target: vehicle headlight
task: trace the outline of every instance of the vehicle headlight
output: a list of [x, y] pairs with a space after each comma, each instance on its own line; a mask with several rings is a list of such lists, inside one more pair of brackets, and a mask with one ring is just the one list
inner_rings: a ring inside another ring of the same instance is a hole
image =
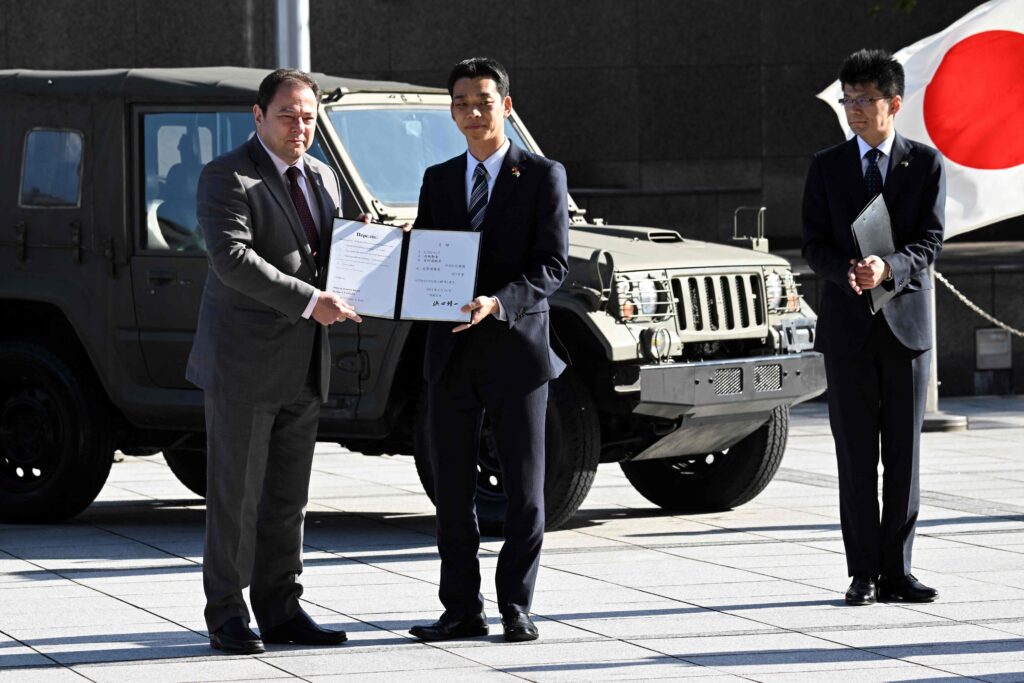
[[638, 292], [639, 307], [641, 314], [652, 316], [658, 314], [658, 289], [656, 283], [652, 280], [646, 279], [640, 281], [637, 286]]
[[800, 297], [794, 275], [790, 270], [772, 271], [765, 274], [766, 301], [769, 311], [776, 311], [790, 313], [800, 310]]
[[766, 297], [769, 310], [776, 310], [782, 307], [785, 293], [781, 276], [775, 272], [770, 272], [765, 276]]
[[643, 355], [649, 360], [656, 362], [666, 361], [670, 357], [673, 341], [673, 335], [668, 329], [662, 328], [646, 328], [640, 332], [640, 344]]
[[632, 286], [633, 284], [628, 277], [621, 275], [616, 277], [615, 285], [616, 300], [615, 298], [616, 309], [615, 313], [621, 319], [625, 321], [630, 321], [635, 316], [637, 309], [635, 302], [633, 300]]
[[672, 301], [668, 281], [656, 277], [639, 275], [629, 276], [620, 273], [615, 279], [615, 298], [614, 312], [620, 320], [631, 321], [639, 317], [650, 319], [663, 319], [672, 313]]

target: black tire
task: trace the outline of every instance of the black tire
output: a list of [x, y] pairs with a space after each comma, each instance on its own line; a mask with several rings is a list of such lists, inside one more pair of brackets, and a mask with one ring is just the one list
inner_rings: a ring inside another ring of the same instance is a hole
[[[561, 527], [573, 516], [584, 500], [592, 485], [600, 459], [600, 427], [597, 414], [587, 387], [577, 378], [571, 369], [567, 369], [562, 376], [550, 383], [546, 420], [545, 517], [546, 529], [553, 530]], [[485, 535], [501, 536], [506, 504], [498, 460], [485, 418], [484, 431], [478, 458], [477, 514], [481, 533]], [[433, 479], [427, 448], [426, 401], [422, 397], [417, 412], [415, 442], [415, 464], [421, 483], [430, 500], [434, 501]]]
[[207, 455], [205, 450], [164, 449], [163, 456], [170, 469], [181, 484], [200, 497], [205, 498], [207, 487], [206, 473], [207, 467]]
[[773, 410], [767, 422], [761, 427], [728, 449], [712, 454], [620, 463], [622, 470], [635, 489], [649, 501], [667, 510], [696, 512], [719, 511], [733, 508], [752, 500], [769, 484], [780, 466], [787, 442], [789, 413], [788, 407], [782, 406]]
[[0, 521], [26, 523], [47, 523], [63, 521], [76, 515], [92, 503], [107, 479], [113, 459], [113, 445], [105, 397], [100, 392], [91, 370], [65, 360], [39, 344], [27, 342], [2, 342], [0, 346]]

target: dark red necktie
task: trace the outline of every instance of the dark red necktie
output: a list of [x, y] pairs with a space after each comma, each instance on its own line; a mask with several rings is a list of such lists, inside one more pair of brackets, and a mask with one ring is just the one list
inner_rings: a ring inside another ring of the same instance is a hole
[[299, 183], [300, 170], [296, 167], [292, 166], [287, 169], [286, 174], [289, 180], [290, 193], [306, 237], [313, 255], [316, 256], [319, 250], [320, 244], [319, 236], [313, 216]]

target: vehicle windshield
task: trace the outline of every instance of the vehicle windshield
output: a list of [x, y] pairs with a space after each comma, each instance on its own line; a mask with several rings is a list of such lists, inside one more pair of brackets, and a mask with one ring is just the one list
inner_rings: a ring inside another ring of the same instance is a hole
[[[446, 160], [466, 151], [465, 139], [453, 122], [448, 109], [432, 108], [404, 108], [333, 108], [328, 112], [332, 125], [368, 190], [380, 201], [387, 205], [417, 205], [424, 170], [428, 167]], [[516, 145], [526, 148], [523, 139], [507, 118], [504, 126], [506, 134]]]

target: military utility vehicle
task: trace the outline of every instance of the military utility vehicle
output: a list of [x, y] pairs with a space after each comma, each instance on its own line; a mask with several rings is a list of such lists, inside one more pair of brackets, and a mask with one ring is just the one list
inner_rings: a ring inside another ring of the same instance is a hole
[[[0, 373], [0, 519], [40, 523], [70, 518], [92, 503], [107, 479], [115, 449], [131, 455], [162, 454], [179, 481], [201, 496], [206, 488], [202, 395], [184, 376], [208, 264], [195, 215], [196, 182], [203, 164], [246, 140], [255, 131], [251, 109], [264, 71], [236, 67], [75, 72], [0, 71]], [[780, 464], [787, 437], [789, 407], [824, 391], [822, 358], [811, 350], [815, 318], [800, 296], [787, 262], [758, 250], [689, 240], [685, 222], [672, 229], [609, 225], [586, 217], [571, 200], [570, 275], [552, 300], [552, 345], [570, 367], [551, 387], [547, 424], [547, 521], [550, 529], [567, 523], [584, 500], [600, 463], [618, 463], [640, 494], [667, 510], [695, 511], [728, 509], [750, 500], [768, 484]], [[435, 88], [316, 75], [325, 92], [313, 154], [333, 167], [341, 179], [345, 216], [369, 213], [381, 222], [413, 221], [423, 169], [464, 151], [464, 140], [450, 119], [448, 92]], [[434, 489], [424, 457], [423, 325], [367, 318], [362, 325], [344, 324], [331, 327], [333, 366], [330, 400], [323, 407], [318, 438], [364, 454], [413, 454], [426, 493]], [[499, 531], [504, 507], [502, 475], [489, 438], [479, 453], [478, 515], [486, 532]], [[506, 129], [514, 143], [540, 154], [539, 147], [514, 113]]]

